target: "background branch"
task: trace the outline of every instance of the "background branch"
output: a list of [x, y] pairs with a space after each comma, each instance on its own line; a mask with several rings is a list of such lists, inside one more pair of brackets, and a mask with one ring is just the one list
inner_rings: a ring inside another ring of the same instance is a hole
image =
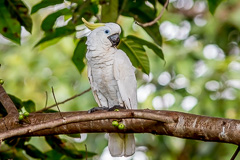
[[[59, 134], [87, 133], [102, 132], [112, 132], [135, 133], [149, 133], [161, 135], [175, 136], [175, 137], [207, 141], [230, 143], [238, 145], [240, 144], [240, 120], [226, 119], [189, 114], [180, 112], [149, 110], [124, 110], [117, 112], [97, 112], [89, 114], [85, 111], [73, 112], [61, 112], [65, 118], [64, 121], [59, 115], [59, 113], [33, 113], [28, 117], [31, 124], [24, 124], [14, 123], [12, 118], [8, 118], [5, 122], [8, 126], [9, 130], [3, 129], [0, 132], [0, 139], [4, 140], [11, 137], [30, 136], [39, 136]], [[113, 120], [121, 121], [125, 125], [125, 129], [121, 130], [111, 125]], [[0, 119], [0, 128], [4, 128], [3, 123]]]
[[161, 18], [163, 14], [165, 9], [166, 9], [169, 3], [169, 0], [166, 0], [166, 1], [160, 13], [153, 21], [145, 23], [141, 23], [137, 21], [134, 22], [140, 26], [145, 27], [146, 27], [154, 25], [156, 22], [157, 24], [157, 21]]
[[56, 106], [57, 106], [58, 103], [58, 105], [63, 104], [71, 100], [83, 95], [84, 94], [90, 91], [91, 89], [92, 88], [88, 88], [88, 89], [84, 91], [69, 98], [63, 101], [59, 102], [56, 104], [54, 104], [50, 106], [44, 108], [38, 111], [35, 112], [38, 113], [39, 113], [47, 110]]

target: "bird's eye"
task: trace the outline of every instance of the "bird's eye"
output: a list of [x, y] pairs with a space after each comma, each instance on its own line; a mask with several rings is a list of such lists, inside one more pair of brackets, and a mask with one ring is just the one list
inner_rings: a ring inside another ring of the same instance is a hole
[[110, 31], [109, 30], [105, 30], [105, 32], [107, 35]]

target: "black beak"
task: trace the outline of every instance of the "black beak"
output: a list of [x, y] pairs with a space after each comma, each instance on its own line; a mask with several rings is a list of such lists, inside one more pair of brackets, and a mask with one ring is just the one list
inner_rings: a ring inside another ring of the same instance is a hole
[[118, 45], [120, 41], [119, 34], [117, 33], [112, 35], [111, 35], [107, 37], [110, 41], [112, 43], [112, 47], [114, 47]]

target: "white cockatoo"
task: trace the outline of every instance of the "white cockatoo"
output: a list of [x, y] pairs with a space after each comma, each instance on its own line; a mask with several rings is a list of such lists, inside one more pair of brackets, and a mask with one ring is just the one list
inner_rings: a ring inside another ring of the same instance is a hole
[[[121, 50], [116, 48], [120, 41], [119, 36], [121, 32], [121, 29], [119, 25], [115, 23], [97, 23], [93, 24], [88, 22], [83, 18], [82, 19], [86, 27], [90, 29], [91, 33], [87, 37], [86, 46], [87, 44], [87, 51], [86, 55], [87, 61], [88, 76], [93, 94], [96, 101], [99, 107], [93, 108], [90, 112], [103, 109], [110, 109], [116, 106], [120, 106], [124, 107], [128, 109], [137, 109], [137, 95], [136, 91], [137, 87], [137, 83], [135, 75], [135, 69], [129, 59], [125, 52]], [[125, 157], [133, 155], [135, 152], [135, 140], [133, 134], [113, 133], [109, 133], [109, 141], [108, 146], [110, 153], [113, 157], [125, 156]]]

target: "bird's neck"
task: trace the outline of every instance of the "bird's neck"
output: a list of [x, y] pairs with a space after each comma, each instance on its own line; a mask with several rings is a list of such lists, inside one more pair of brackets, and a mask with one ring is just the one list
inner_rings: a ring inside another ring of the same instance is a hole
[[113, 58], [115, 53], [116, 53], [117, 49], [118, 48], [112, 47], [111, 47], [107, 49], [105, 48], [97, 48], [94, 50], [92, 50], [88, 49], [86, 56], [87, 59], [89, 60], [100, 59], [98, 58], [103, 59], [107, 59], [109, 60]]

